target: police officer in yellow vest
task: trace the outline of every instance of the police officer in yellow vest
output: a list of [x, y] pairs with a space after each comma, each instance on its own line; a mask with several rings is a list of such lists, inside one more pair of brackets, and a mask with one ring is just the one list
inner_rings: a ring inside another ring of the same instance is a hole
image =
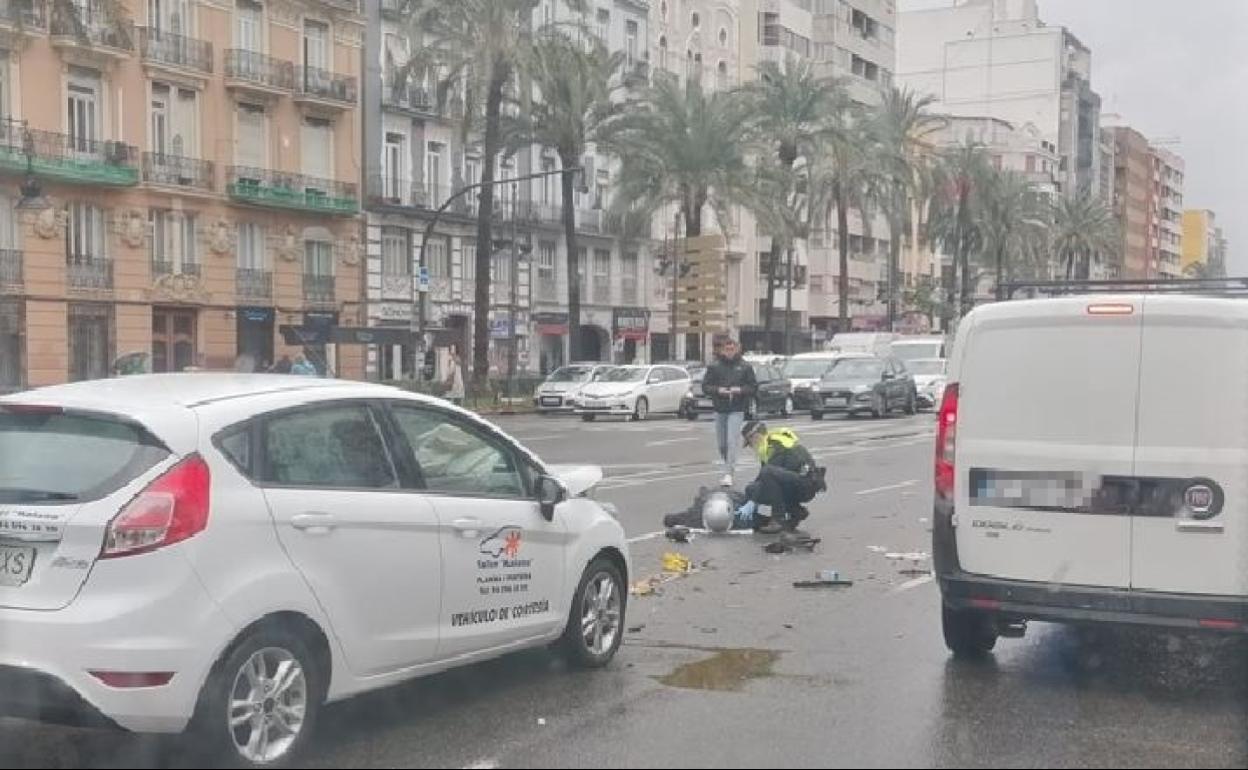
[[[826, 469], [818, 466], [810, 452], [803, 446], [795, 432], [789, 428], [768, 429], [765, 423], [758, 421], [749, 421], [742, 427], [742, 436], [746, 445], [754, 447], [762, 465], [758, 477], [744, 490], [748, 500], [738, 511], [739, 518], [752, 517], [755, 531], [766, 534], [795, 529], [809, 514], [804, 504], [826, 489]], [[763, 516], [757, 508], [762, 505], [769, 506], [770, 516]]]

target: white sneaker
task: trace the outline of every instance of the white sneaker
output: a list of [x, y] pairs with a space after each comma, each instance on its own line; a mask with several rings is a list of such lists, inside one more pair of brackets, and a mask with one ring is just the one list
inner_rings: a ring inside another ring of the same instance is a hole
[[727, 473], [722, 477], [720, 482], [721, 486], [728, 487], [732, 487], [734, 481], [732, 473]]

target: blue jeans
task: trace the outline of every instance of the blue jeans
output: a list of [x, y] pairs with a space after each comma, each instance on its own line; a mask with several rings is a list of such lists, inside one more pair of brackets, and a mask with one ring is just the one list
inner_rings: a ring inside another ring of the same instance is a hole
[[724, 464], [724, 473], [733, 473], [736, 468], [742, 444], [741, 431], [745, 416], [744, 412], [735, 412], [725, 413], [715, 412], [715, 418], [716, 436], [719, 459]]

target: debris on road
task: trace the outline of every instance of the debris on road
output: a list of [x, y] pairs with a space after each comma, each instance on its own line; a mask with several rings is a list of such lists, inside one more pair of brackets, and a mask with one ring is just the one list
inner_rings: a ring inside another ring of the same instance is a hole
[[646, 628], [645, 624], [639, 624], [634, 626], [630, 626], [627, 630], [629, 634], [636, 633], [640, 633]]
[[886, 547], [874, 545], [869, 545], [866, 549], [874, 553], [884, 554], [888, 552], [888, 549]]
[[816, 588], [839, 587], [846, 587], [854, 585], [852, 580], [844, 580], [839, 578], [831, 580], [820, 579], [805, 581], [795, 581], [792, 585], [796, 588]]
[[681, 525], [673, 526], [667, 528], [665, 535], [668, 539], [678, 543], [688, 543], [692, 539], [691, 530], [688, 526]]
[[670, 572], [686, 574], [693, 570], [693, 563], [689, 558], [677, 552], [670, 551], [663, 554], [662, 559], [663, 568], [665, 572]]
[[902, 553], [890, 552], [885, 554], [885, 558], [892, 560], [898, 560], [918, 562], [929, 559], [930, 555], [924, 552], [916, 552]]
[[[690, 559], [676, 552], [665, 552], [661, 559], [663, 572], [633, 582], [629, 587], [630, 594], [636, 597], [654, 595], [660, 586], [671, 581], [688, 575], [698, 570]], [[705, 568], [710, 564], [709, 560], [702, 563], [701, 568]]]
[[540, 716], [537, 720], [537, 724], [540, 726], [544, 726], [547, 724], [547, 720], [544, 718], [540, 718]]

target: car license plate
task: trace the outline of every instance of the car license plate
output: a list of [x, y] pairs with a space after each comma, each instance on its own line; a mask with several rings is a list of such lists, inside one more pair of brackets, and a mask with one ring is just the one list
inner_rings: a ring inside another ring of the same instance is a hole
[[11, 587], [17, 587], [26, 583], [29, 579], [32, 572], [36, 553], [36, 548], [30, 547], [0, 546], [0, 586]]
[[848, 399], [843, 397], [830, 397], [825, 397], [824, 402], [826, 406], [835, 406], [840, 407], [847, 406], [848, 402]]
[[561, 399], [557, 397], [543, 397], [541, 400], [541, 404], [544, 406], [561, 406]]
[[598, 400], [593, 399], [589, 399], [584, 402], [587, 407], [602, 407], [605, 402]]
[[709, 408], [713, 406], [711, 399], [697, 399], [696, 405], [700, 408]]

